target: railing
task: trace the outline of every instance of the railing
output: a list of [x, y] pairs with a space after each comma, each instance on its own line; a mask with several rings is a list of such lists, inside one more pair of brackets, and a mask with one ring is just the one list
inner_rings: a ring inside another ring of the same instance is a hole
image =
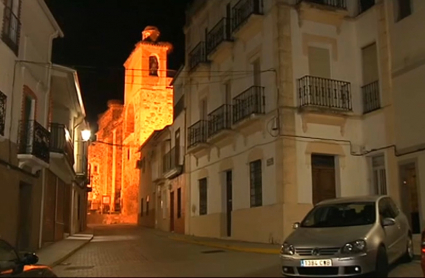
[[67, 158], [71, 166], [74, 165], [74, 151], [73, 144], [71, 138], [66, 138], [66, 129], [65, 125], [56, 123], [51, 123], [50, 126], [50, 152], [61, 153], [63, 153]]
[[379, 81], [375, 81], [373, 82], [368, 84], [362, 87], [361, 87], [363, 99], [363, 113], [368, 113], [378, 109], [381, 107], [380, 98]]
[[181, 153], [180, 150], [180, 146], [176, 146], [178, 147], [174, 147], [163, 156], [163, 173], [166, 173], [171, 170], [176, 168], [180, 164], [179, 162]]
[[174, 106], [173, 113], [173, 119], [175, 120], [180, 114], [184, 109], [184, 96], [183, 94]]
[[205, 120], [200, 120], [188, 128], [188, 148], [190, 148], [196, 145], [201, 143], [205, 143], [207, 139], [207, 134], [208, 122]]
[[240, 26], [246, 22], [250, 16], [254, 14], [261, 15], [263, 14], [263, 0], [240, 0], [240, 1], [236, 3], [234, 7], [232, 9], [232, 31], [233, 31], [237, 30]]
[[5, 44], [9, 46], [16, 55], [18, 54], [19, 44], [20, 33], [21, 27], [21, 23], [17, 15], [14, 14], [11, 7], [6, 6], [4, 7], [3, 20], [3, 24], [2, 33], [1, 37]]
[[256, 86], [252, 86], [234, 98], [233, 99], [233, 125], [243, 120], [248, 117], [252, 114], [265, 114], [265, 102], [264, 87]]
[[200, 42], [189, 54], [189, 64], [190, 70], [192, 70], [200, 64], [202, 63], [206, 63], [207, 62], [207, 58], [205, 44], [204, 42]]
[[211, 54], [222, 42], [231, 40], [231, 33], [230, 18], [222, 18], [212, 29], [212, 30], [208, 32], [207, 37], [207, 43], [206, 47], [207, 55]]
[[49, 163], [50, 155], [49, 157], [50, 136], [50, 132], [35, 120], [30, 120], [28, 121], [21, 121], [20, 126], [18, 142], [18, 154], [27, 154], [32, 155], [42, 160], [47, 163]]
[[306, 76], [298, 80], [298, 94], [301, 107], [308, 106], [341, 110], [352, 111], [351, 84], [348, 82], [311, 76]]
[[323, 5], [335, 8], [342, 9], [347, 9], [347, 1], [345, 0], [298, 0], [297, 4], [298, 3], [305, 1], [303, 2], [309, 2]]
[[211, 137], [223, 130], [230, 129], [231, 127], [231, 109], [232, 105], [224, 104], [219, 107], [213, 111], [208, 115], [208, 137]]

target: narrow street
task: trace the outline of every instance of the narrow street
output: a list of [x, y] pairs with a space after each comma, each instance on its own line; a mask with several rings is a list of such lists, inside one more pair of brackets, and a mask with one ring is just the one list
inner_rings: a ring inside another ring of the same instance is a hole
[[[270, 255], [219, 250], [214, 248], [186, 243], [170, 239], [162, 233], [147, 229], [142, 229], [134, 226], [113, 225], [109, 226], [96, 226], [95, 231], [95, 236], [92, 242], [58, 266], [53, 269], [59, 277], [171, 277], [175, 276], [198, 277], [208, 276], [241, 277], [280, 277], [278, 259], [276, 255]], [[399, 265], [392, 270], [390, 277], [416, 277], [421, 276], [419, 262], [415, 261], [411, 264]]]

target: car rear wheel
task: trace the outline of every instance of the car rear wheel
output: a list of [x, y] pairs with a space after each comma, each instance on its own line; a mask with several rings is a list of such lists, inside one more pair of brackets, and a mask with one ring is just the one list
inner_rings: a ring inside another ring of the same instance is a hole
[[414, 250], [412, 236], [410, 235], [408, 235], [406, 246], [406, 251], [403, 257], [403, 261], [407, 263], [412, 261], [414, 257]]
[[375, 277], [388, 277], [388, 268], [389, 268], [388, 264], [388, 260], [386, 250], [385, 248], [381, 246], [378, 250], [378, 252], [376, 260]]

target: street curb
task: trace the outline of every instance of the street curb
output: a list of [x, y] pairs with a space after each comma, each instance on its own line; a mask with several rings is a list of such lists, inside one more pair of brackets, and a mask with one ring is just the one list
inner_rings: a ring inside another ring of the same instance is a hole
[[255, 248], [250, 248], [240, 247], [224, 244], [226, 245], [220, 244], [216, 244], [212, 243], [193, 240], [185, 239], [177, 237], [169, 236], [168, 238], [173, 240], [180, 241], [188, 243], [217, 248], [221, 249], [225, 249], [235, 251], [250, 253], [269, 254], [279, 254], [280, 252], [279, 248], [275, 249]]
[[94, 237], [94, 235], [93, 235], [90, 240], [87, 241], [69, 253], [63, 257], [57, 260], [48, 266], [50, 266], [52, 268], [60, 264], [76, 253], [76, 252], [80, 250], [91, 242]]

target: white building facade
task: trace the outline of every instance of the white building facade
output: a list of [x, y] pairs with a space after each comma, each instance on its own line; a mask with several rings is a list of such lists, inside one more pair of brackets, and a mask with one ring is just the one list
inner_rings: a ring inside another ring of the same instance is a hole
[[3, 182], [0, 187], [0, 236], [21, 250], [34, 250], [40, 247], [42, 229], [43, 197], [43, 188], [45, 181], [45, 173], [50, 164], [49, 149], [50, 134], [49, 129], [49, 114], [52, 40], [58, 37], [62, 37], [63, 33], [43, 0], [30, 1], [12, 0], [0, 1], [1, 38], [0, 43], [0, 60], [2, 65], [0, 69], [0, 137], [0, 177]]
[[189, 192], [188, 204], [190, 212], [186, 233], [200, 236], [219, 237], [270, 243], [281, 242], [291, 231], [293, 222], [300, 221], [313, 205], [325, 199], [346, 196], [378, 194], [390, 194], [401, 204], [396, 154], [393, 147], [396, 143], [394, 132], [394, 110], [391, 42], [389, 33], [391, 24], [390, 13], [394, 13], [396, 8], [388, 1], [316, 1], [252, 0], [226, 1], [196, 1], [188, 11], [186, 28], [186, 61], [187, 81], [185, 87], [186, 105], [188, 181], [186, 185]]

